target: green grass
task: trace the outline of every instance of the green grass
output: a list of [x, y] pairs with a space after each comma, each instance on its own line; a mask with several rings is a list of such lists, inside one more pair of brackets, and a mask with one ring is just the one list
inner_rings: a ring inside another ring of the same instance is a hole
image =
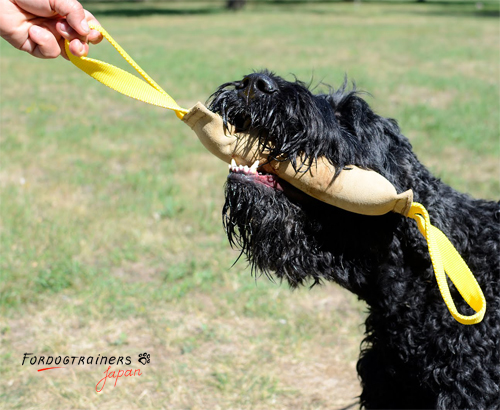
[[[1, 43], [0, 248], [0, 408], [23, 408], [270, 409], [327, 409], [351, 404], [358, 390], [354, 365], [361, 336], [364, 306], [335, 285], [292, 292], [261, 277], [256, 284], [243, 260], [230, 267], [239, 254], [230, 249], [221, 227], [222, 187], [227, 172], [225, 165], [205, 151], [192, 133], [173, 113], [133, 101], [105, 88], [64, 61], [38, 61]], [[382, 115], [397, 119], [421, 160], [454, 187], [478, 197], [499, 197], [499, 64], [497, 4], [487, 2], [480, 11], [474, 4], [250, 4], [241, 14], [225, 13], [220, 3], [158, 4], [87, 4], [91, 11], [137, 62], [185, 108], [206, 99], [220, 83], [239, 78], [254, 69], [266, 67], [288, 78], [340, 86], [345, 74], [370, 94], [369, 103]], [[109, 381], [103, 393], [96, 394], [94, 388], [106, 369], [101, 366], [72, 367], [39, 373], [21, 363], [24, 352], [51, 355], [131, 355], [135, 368], [138, 353], [149, 351], [152, 363], [143, 368], [143, 377], [120, 379], [114, 388]], [[91, 56], [124, 66], [107, 44], [92, 48]]]

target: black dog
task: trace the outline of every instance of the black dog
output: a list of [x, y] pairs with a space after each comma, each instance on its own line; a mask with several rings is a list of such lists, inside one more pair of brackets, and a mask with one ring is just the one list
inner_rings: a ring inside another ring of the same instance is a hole
[[[369, 315], [366, 321], [366, 335], [357, 368], [363, 388], [359, 403], [366, 408], [394, 408], [485, 409], [498, 408], [500, 397], [500, 298], [499, 279], [500, 231], [498, 203], [475, 199], [454, 190], [432, 175], [417, 159], [408, 140], [402, 135], [396, 121], [377, 116], [356, 91], [346, 91], [346, 85], [325, 95], [313, 95], [302, 82], [289, 82], [266, 71], [247, 75], [243, 80], [224, 84], [210, 98], [210, 108], [238, 130], [257, 133], [262, 148], [269, 150], [271, 159], [295, 161], [301, 154], [309, 158], [309, 163], [324, 155], [340, 170], [350, 164], [375, 171], [386, 177], [400, 193], [411, 188], [416, 200], [429, 210], [432, 223], [446, 234], [475, 274], [487, 301], [486, 315], [481, 323], [469, 326], [458, 323], [450, 315], [439, 293], [425, 241], [419, 233], [414, 221], [394, 213], [378, 216], [358, 215], [323, 203], [301, 192], [276, 176], [242, 171], [236, 167], [228, 176], [223, 214], [224, 224], [231, 245], [240, 248], [254, 270], [286, 280], [293, 287], [307, 283], [315, 285], [325, 280], [334, 281], [357, 295], [369, 305]], [[458, 310], [468, 315], [473, 313], [449, 281]]]

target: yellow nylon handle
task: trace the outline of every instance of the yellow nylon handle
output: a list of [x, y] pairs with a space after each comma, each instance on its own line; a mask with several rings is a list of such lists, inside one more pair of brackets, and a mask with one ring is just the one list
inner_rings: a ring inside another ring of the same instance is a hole
[[73, 64], [92, 77], [107, 86], [125, 95], [144, 102], [175, 111], [178, 118], [182, 119], [184, 115], [188, 110], [181, 107], [137, 64], [107, 32], [104, 28], [93, 23], [89, 23], [91, 28], [100, 32], [129, 64], [143, 77], [146, 82], [135, 76], [113, 65], [91, 58], [74, 56], [69, 50], [69, 41], [65, 40], [65, 47], [68, 57]]
[[[439, 289], [447, 307], [453, 317], [459, 322], [466, 325], [477, 324], [483, 319], [486, 308], [486, 301], [482, 291], [476, 279], [465, 262], [445, 235], [444, 233], [430, 223], [430, 219], [427, 211], [424, 206], [418, 203], [414, 202], [411, 207], [408, 216], [416, 221], [420, 231], [427, 241], [430, 255]], [[466, 302], [476, 313], [470, 316], [466, 316], [459, 313], [452, 298], [446, 278], [446, 274], [448, 275]]]

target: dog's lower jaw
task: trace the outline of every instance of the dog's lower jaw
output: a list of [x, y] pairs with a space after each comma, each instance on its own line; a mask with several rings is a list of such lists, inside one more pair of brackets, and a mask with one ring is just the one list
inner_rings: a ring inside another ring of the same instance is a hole
[[261, 184], [275, 190], [282, 191], [284, 190], [280, 183], [280, 179], [273, 174], [269, 174], [264, 172], [258, 171], [257, 167], [258, 165], [258, 160], [252, 167], [244, 166], [236, 166], [235, 161], [230, 167], [230, 173], [227, 179], [232, 179], [235, 181], [239, 181], [243, 184]]
[[262, 272], [267, 275], [286, 280], [291, 287], [307, 284], [316, 284], [325, 281], [334, 281], [365, 299], [371, 292], [369, 282], [376, 274], [370, 274], [374, 268], [374, 261], [386, 253], [392, 238], [382, 227], [393, 226], [400, 217], [394, 214], [377, 217], [358, 215], [336, 208], [310, 197], [283, 181], [278, 182], [283, 189], [277, 190], [240, 175], [230, 174], [225, 187], [226, 199], [223, 211], [224, 225], [231, 245], [240, 249], [249, 262], [254, 272]]

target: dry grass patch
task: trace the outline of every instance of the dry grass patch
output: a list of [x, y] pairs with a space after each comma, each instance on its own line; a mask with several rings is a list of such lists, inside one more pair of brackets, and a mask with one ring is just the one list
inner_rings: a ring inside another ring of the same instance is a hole
[[442, 153], [438, 156], [435, 155], [426, 157], [426, 165], [430, 167], [436, 175], [440, 177], [456, 189], [469, 193], [474, 197], [494, 200], [498, 200], [497, 194], [500, 189], [500, 159], [495, 156], [483, 156], [472, 155], [469, 151], [459, 147], [450, 145], [443, 148]]
[[[10, 319], [3, 323], [0, 356], [4, 358], [4, 375], [7, 382], [0, 389], [6, 403], [34, 409], [39, 402], [47, 408], [116, 408], [121, 404], [128, 408], [165, 409], [197, 408], [246, 409], [327, 409], [352, 403], [359, 390], [354, 367], [361, 334], [359, 323], [360, 306], [348, 293], [332, 285], [306, 292], [291, 292], [286, 289], [276, 289], [286, 320], [245, 316], [220, 299], [194, 293], [190, 298], [179, 303], [155, 303], [137, 307], [137, 313], [120, 320], [103, 316], [96, 312], [90, 316], [77, 313], [89, 300], [64, 297], [46, 303], [42, 309], [31, 308], [23, 316]], [[133, 368], [140, 367], [144, 375], [134, 378], [120, 378], [115, 388], [110, 379], [101, 394], [95, 393], [95, 385], [103, 376], [107, 366], [78, 365], [37, 373], [36, 369], [44, 366], [21, 366], [24, 352], [32, 352], [37, 355], [131, 356]], [[138, 354], [144, 351], [151, 353], [151, 364], [144, 366], [137, 363]], [[307, 334], [298, 331], [305, 316], [313, 324]], [[343, 305], [343, 319], [339, 321], [335, 309]], [[288, 339], [290, 328], [295, 335]], [[329, 318], [337, 317], [333, 326]], [[216, 311], [225, 311], [217, 317]]]

